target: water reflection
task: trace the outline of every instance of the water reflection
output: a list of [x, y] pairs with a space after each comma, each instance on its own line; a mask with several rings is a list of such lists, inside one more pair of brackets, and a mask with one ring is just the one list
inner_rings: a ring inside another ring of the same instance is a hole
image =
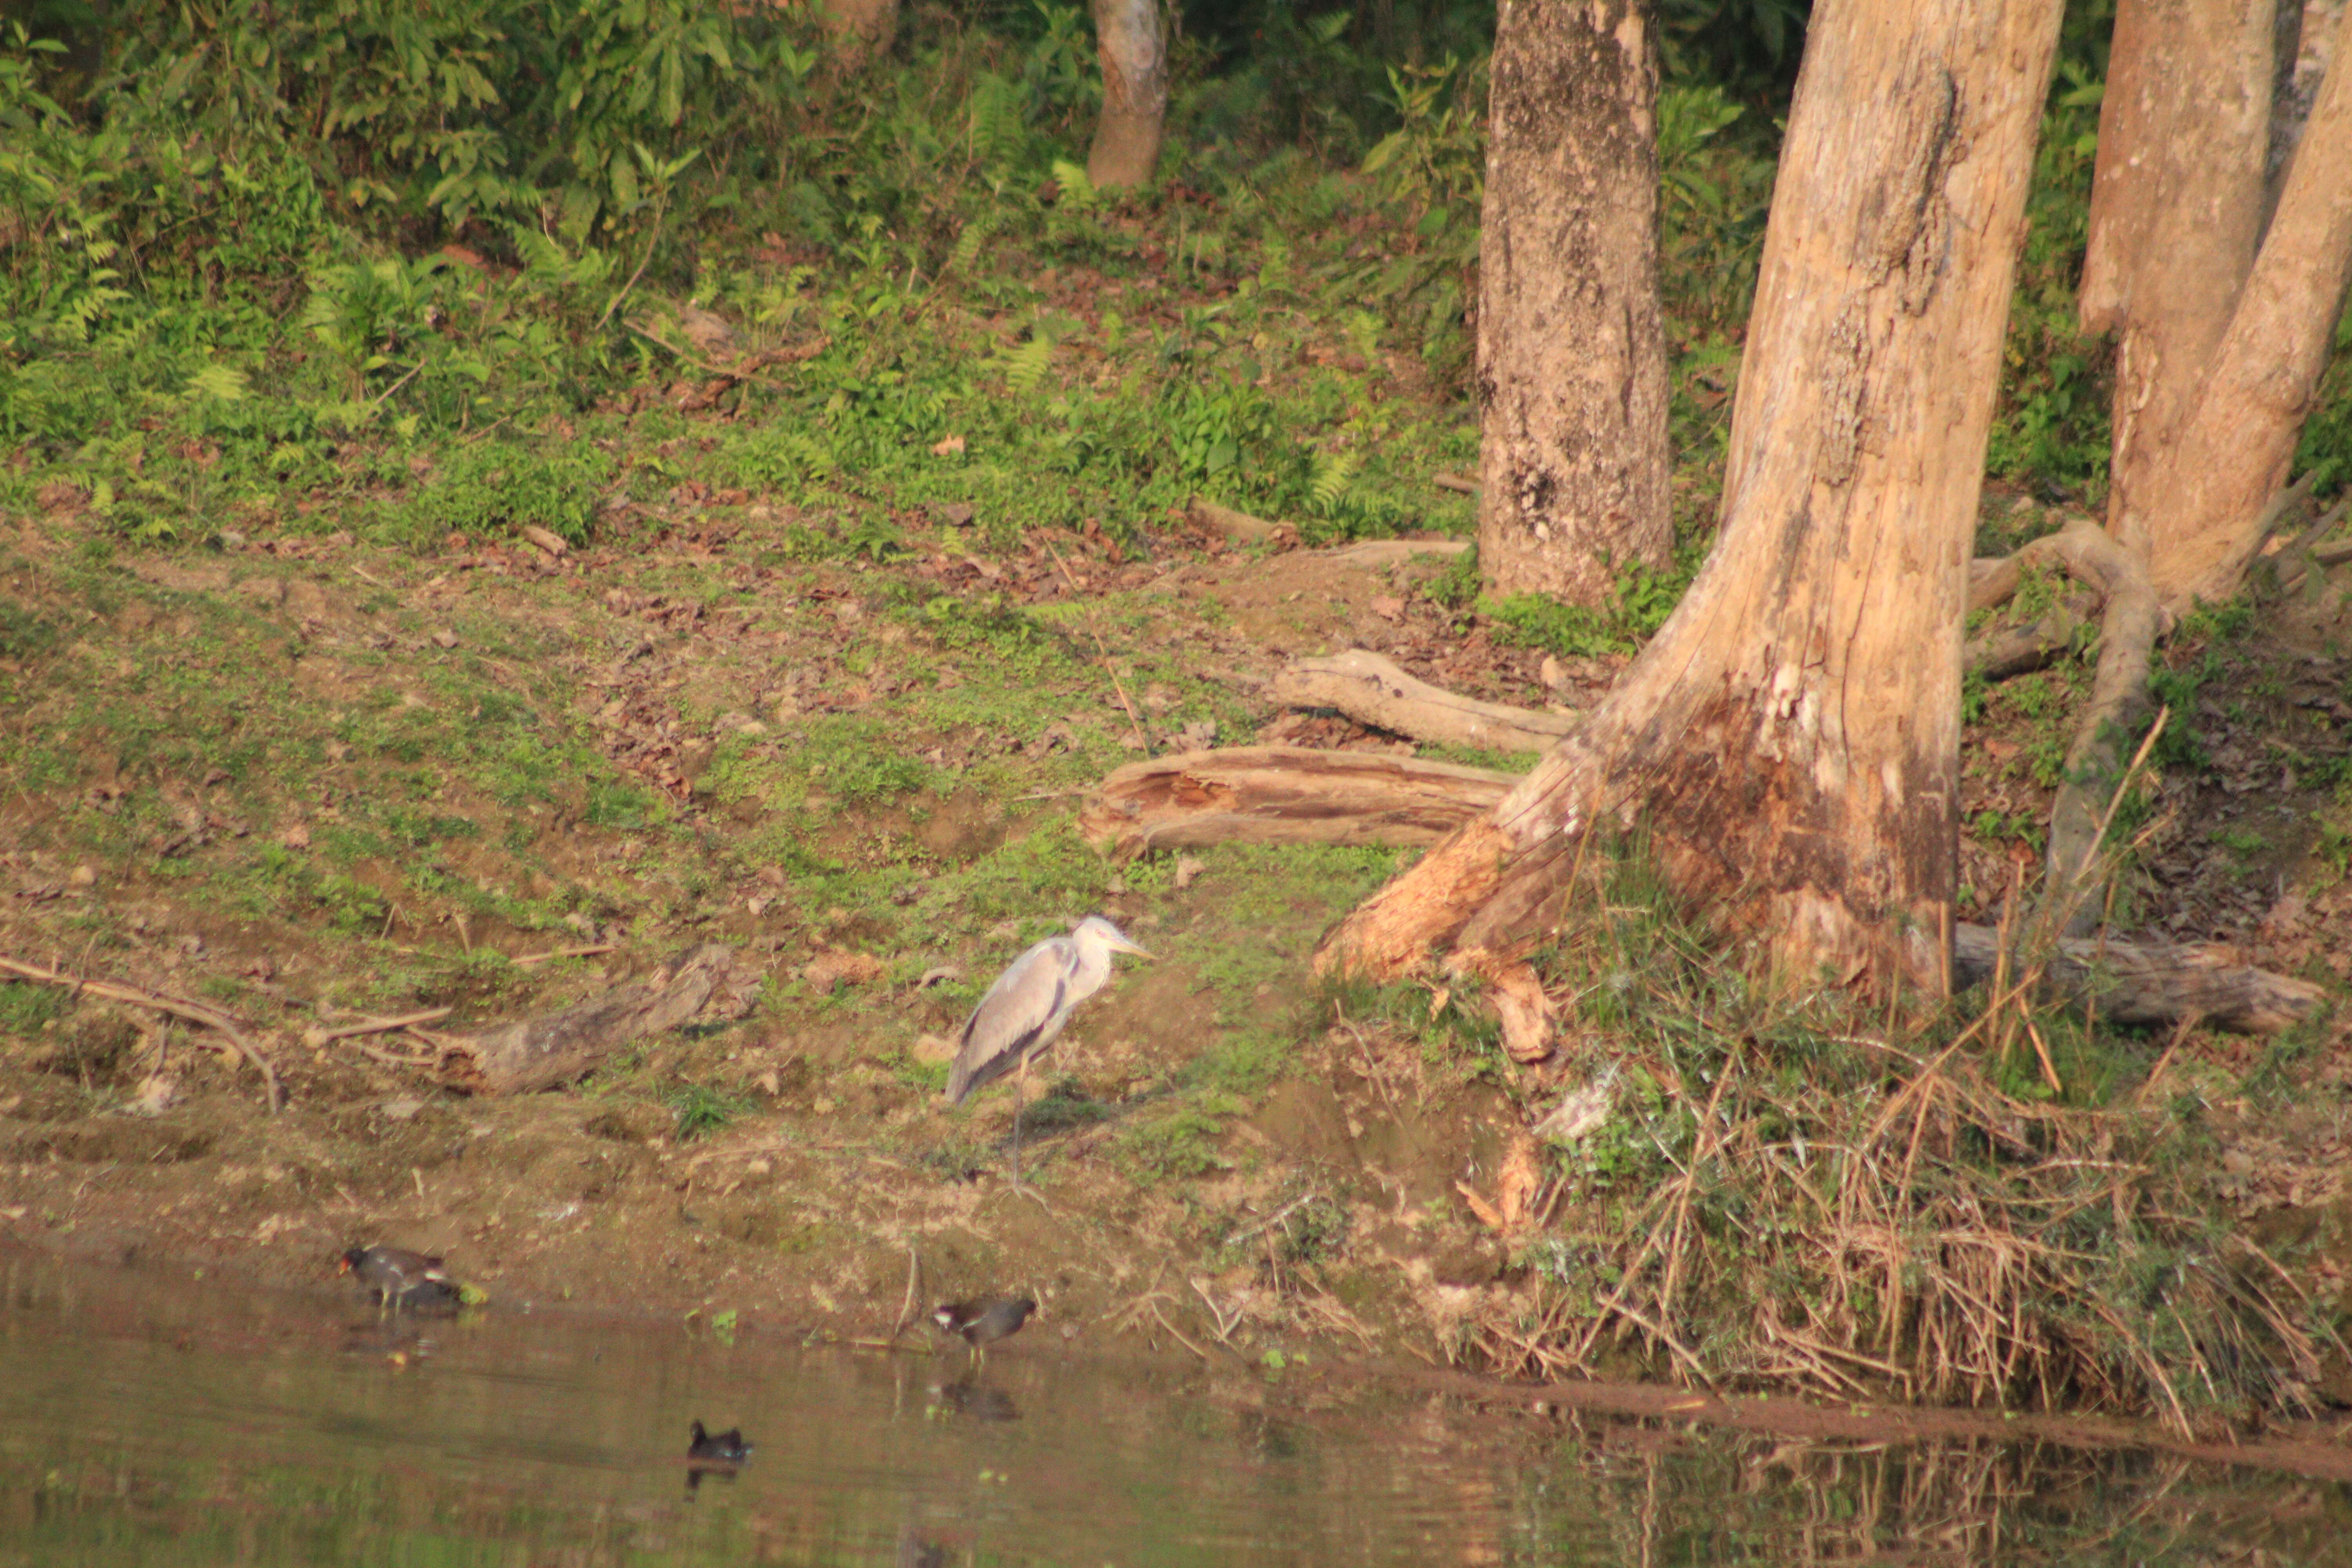
[[[2135, 1454], [2088, 1454], [2014, 1444], [1809, 1445], [1559, 1413], [1485, 1415], [1428, 1393], [1365, 1390], [1297, 1371], [1149, 1367], [1070, 1360], [1050, 1338], [1004, 1344], [973, 1374], [959, 1345], [940, 1359], [803, 1349], [748, 1333], [732, 1346], [660, 1329], [486, 1311], [419, 1328], [324, 1297], [232, 1296], [176, 1276], [95, 1273], [19, 1260], [0, 1268], [0, 1568], [36, 1564], [1177, 1564], [2207, 1562], [2347, 1560], [2352, 1517], [2342, 1488]], [[677, 1450], [698, 1422], [756, 1438], [756, 1463]]]

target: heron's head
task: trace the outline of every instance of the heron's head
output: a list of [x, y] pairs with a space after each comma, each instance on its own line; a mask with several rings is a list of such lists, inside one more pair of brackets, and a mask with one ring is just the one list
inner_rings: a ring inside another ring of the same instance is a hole
[[1121, 952], [1145, 958], [1156, 956], [1125, 937], [1112, 922], [1101, 916], [1091, 916], [1081, 921], [1073, 935], [1078, 942], [1095, 944], [1113, 952]]

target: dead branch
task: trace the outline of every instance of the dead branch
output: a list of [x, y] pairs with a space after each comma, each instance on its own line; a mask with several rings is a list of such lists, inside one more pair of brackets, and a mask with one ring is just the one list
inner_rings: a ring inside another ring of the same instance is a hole
[[[2250, 1034], [2275, 1034], [2311, 1016], [2325, 1002], [2325, 991], [2315, 984], [2249, 966], [2235, 950], [2225, 945], [2182, 944], [2065, 938], [2042, 960], [2044, 986], [2075, 1004], [2096, 1006], [2101, 1016], [2126, 1025], [2172, 1022], [2197, 1016], [2217, 1027]], [[1993, 927], [1962, 924], [1954, 927], [1954, 984], [1960, 988], [1991, 979], [2000, 956], [2000, 939]]]
[[1276, 701], [1294, 708], [1331, 708], [1362, 723], [1425, 742], [1505, 751], [1544, 752], [1580, 722], [1577, 716], [1518, 709], [1463, 697], [1422, 681], [1382, 657], [1360, 648], [1333, 656], [1296, 660], [1275, 677], [1270, 691]]
[[302, 1044], [314, 1048], [339, 1039], [375, 1034], [394, 1032], [434, 1022], [448, 1016], [454, 1009], [448, 1005], [392, 1017], [364, 1017], [353, 1024], [306, 1031]]
[[1372, 752], [1264, 746], [1194, 752], [1129, 764], [1108, 776], [1079, 818], [1081, 832], [1092, 843], [1123, 858], [1158, 848], [1187, 847], [1223, 842], [1426, 845], [1495, 806], [1517, 781], [1507, 773]]
[[284, 1094], [275, 1071], [236, 1019], [206, 1005], [114, 982], [85, 979], [0, 955], [0, 973], [26, 981], [57, 986], [181, 1017], [220, 1033], [227, 1043], [200, 1042], [220, 1054], [244, 1059], [257, 1069], [265, 1083], [265, 1104], [273, 1114], [284, 1106]]
[[465, 1063], [451, 1064], [455, 1086], [501, 1094], [523, 1093], [572, 1082], [595, 1068], [609, 1055], [641, 1037], [671, 1029], [690, 1020], [725, 987], [751, 977], [736, 972], [734, 951], [720, 944], [706, 944], [686, 951], [638, 980], [552, 1014], [509, 1024], [478, 1035], [439, 1037], [437, 1042]]

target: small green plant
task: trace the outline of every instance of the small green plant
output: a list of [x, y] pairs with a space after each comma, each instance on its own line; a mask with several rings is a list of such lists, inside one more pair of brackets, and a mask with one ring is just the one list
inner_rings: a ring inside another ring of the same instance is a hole
[[671, 1098], [670, 1104], [675, 1116], [675, 1136], [679, 1142], [692, 1142], [719, 1132], [751, 1109], [750, 1102], [740, 1096], [727, 1094], [699, 1084], [686, 1087]]

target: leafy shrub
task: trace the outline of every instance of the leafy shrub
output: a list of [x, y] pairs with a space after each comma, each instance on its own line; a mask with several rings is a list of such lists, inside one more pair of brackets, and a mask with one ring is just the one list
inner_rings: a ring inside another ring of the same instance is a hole
[[419, 498], [419, 513], [434, 530], [490, 535], [537, 524], [574, 543], [586, 542], [600, 493], [611, 483], [614, 466], [610, 457], [593, 447], [524, 445], [517, 442], [493, 442], [453, 448], [433, 473]]

